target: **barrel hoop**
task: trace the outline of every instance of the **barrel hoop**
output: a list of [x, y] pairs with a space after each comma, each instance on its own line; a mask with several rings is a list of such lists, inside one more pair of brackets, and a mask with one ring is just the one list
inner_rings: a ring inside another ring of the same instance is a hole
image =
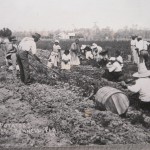
[[[119, 91], [116, 92], [108, 96], [105, 100], [106, 101], [102, 101], [102, 104], [106, 104], [104, 103], [113, 95], [117, 93], [121, 93], [125, 95], [123, 92]], [[105, 95], [106, 95], [106, 94], [105, 93]]]

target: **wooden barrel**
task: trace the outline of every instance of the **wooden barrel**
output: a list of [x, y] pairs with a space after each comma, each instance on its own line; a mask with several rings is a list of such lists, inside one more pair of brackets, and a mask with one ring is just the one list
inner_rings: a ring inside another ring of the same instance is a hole
[[95, 100], [98, 105], [103, 107], [106, 110], [108, 110], [112, 112], [120, 115], [125, 113], [127, 110], [129, 106], [129, 101], [127, 96], [121, 91], [117, 89], [111, 87], [105, 86], [107, 87], [104, 87], [98, 90], [95, 96]]

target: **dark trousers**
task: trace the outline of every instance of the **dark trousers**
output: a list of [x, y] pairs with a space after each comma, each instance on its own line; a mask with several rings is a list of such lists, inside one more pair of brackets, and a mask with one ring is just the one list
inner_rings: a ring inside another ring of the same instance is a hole
[[120, 81], [122, 76], [123, 76], [122, 73], [123, 72], [109, 72], [108, 69], [106, 69], [104, 74], [101, 76], [111, 81]]
[[17, 54], [17, 60], [20, 70], [20, 75], [21, 81], [25, 83], [26, 84], [29, 82], [30, 78], [29, 61], [28, 63], [28, 52], [26, 51], [19, 51]]
[[150, 102], [146, 102], [140, 101], [140, 108], [142, 108], [144, 110], [149, 110], [150, 112]]
[[140, 62], [141, 64], [144, 60], [145, 62], [146, 67], [148, 67], [148, 63], [149, 55], [147, 50], [144, 50], [140, 51]]

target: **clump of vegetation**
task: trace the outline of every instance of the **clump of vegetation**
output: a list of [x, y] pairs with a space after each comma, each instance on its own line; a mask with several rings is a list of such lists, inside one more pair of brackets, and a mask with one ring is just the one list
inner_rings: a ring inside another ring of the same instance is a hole
[[12, 34], [12, 31], [8, 28], [4, 28], [0, 30], [0, 35], [1, 37], [5, 37], [9, 38]]

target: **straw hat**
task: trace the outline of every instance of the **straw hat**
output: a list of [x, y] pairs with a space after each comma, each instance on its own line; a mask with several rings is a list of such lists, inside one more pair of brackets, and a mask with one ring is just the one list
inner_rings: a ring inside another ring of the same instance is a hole
[[133, 77], [142, 78], [150, 76], [150, 70], [147, 70], [146, 65], [145, 67], [145, 63], [140, 63], [138, 66], [138, 72], [137, 72], [132, 75]]
[[57, 40], [55, 40], [55, 43], [59, 43], [59, 41]]

